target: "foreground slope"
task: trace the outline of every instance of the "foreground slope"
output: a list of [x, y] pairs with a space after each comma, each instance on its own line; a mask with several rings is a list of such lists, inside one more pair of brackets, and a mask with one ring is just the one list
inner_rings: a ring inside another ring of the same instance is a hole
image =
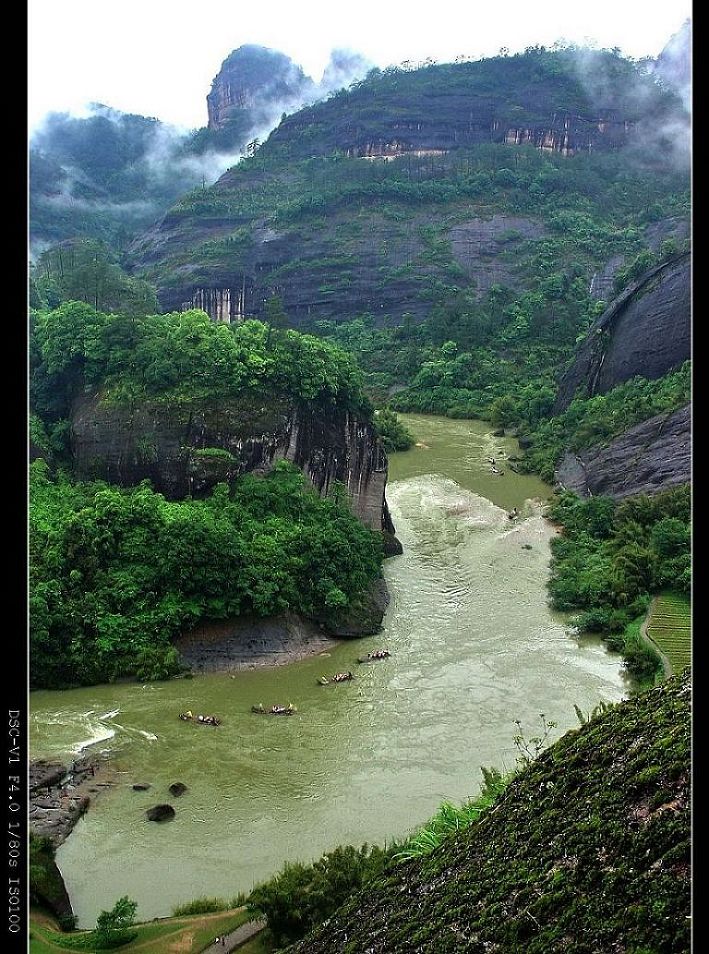
[[687, 674], [621, 704], [559, 740], [514, 781], [494, 808], [429, 856], [394, 867], [345, 905], [331, 921], [290, 950], [295, 954], [355, 954], [359, 952], [525, 952], [531, 954], [554, 952], [676, 954], [689, 950], [690, 860], [690, 772], [689, 719], [691, 690]]

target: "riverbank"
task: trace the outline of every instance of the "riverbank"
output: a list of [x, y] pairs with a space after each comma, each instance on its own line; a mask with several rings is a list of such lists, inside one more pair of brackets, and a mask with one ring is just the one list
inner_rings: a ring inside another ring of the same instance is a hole
[[285, 665], [313, 656], [321, 655], [335, 648], [343, 638], [369, 636], [381, 631], [383, 618], [390, 601], [389, 593], [384, 578], [378, 578], [369, 588], [335, 623], [309, 619], [295, 613], [287, 612], [277, 616], [263, 617], [243, 616], [221, 621], [204, 622], [176, 640], [175, 646], [180, 654], [182, 664], [195, 673], [232, 672]]
[[[480, 766], [510, 766], [518, 754], [513, 742], [517, 719], [532, 733], [541, 711], [562, 730], [577, 724], [573, 704], [588, 712], [602, 700], [615, 702], [628, 692], [618, 659], [592, 637], [577, 641], [569, 636], [567, 616], [550, 612], [544, 587], [548, 574], [549, 540], [555, 533], [529, 501], [547, 497], [551, 489], [508, 469], [503, 477], [493, 475], [488, 458], [517, 450], [473, 423], [428, 419], [417, 425], [424, 448], [392, 455], [393, 480], [386, 490], [404, 553], [384, 563], [384, 576], [392, 597], [380, 635], [360, 641], [332, 640], [314, 623], [327, 659], [314, 654], [288, 665], [252, 665], [240, 672], [196, 671], [194, 679], [104, 685], [33, 694], [32, 753], [56, 759], [86, 738], [101, 739], [124, 778], [61, 846], [57, 856], [80, 925], [88, 927], [124, 893], [138, 901], [140, 918], [161, 917], [196, 896], [233, 896], [272, 876], [289, 859], [310, 860], [338, 845], [382, 842], [429, 818], [444, 798], [457, 802], [474, 794]], [[173, 821], [160, 825], [147, 821], [144, 814], [177, 779], [188, 786]], [[298, 711], [291, 719], [261, 718], [250, 711], [260, 701], [265, 707], [292, 702]], [[220, 728], [206, 728], [177, 718], [185, 710], [218, 715]], [[392, 656], [369, 666], [356, 666], [356, 657], [375, 648], [387, 648]], [[320, 678], [353, 669], [354, 680], [322, 687]], [[149, 792], [133, 792], [133, 781], [150, 783]], [[511, 521], [507, 515], [516, 507], [523, 516]]]
[[37, 760], [29, 764], [29, 828], [31, 833], [38, 837], [48, 837], [55, 848], [65, 841], [82, 815], [87, 811], [94, 798], [115, 784], [115, 775], [106, 758], [95, 757], [75, 761], [69, 764], [57, 761]]
[[[229, 910], [197, 915], [161, 918], [135, 924], [136, 938], [120, 948], [128, 954], [134, 950], [140, 950], [141, 954], [195, 954], [214, 949], [210, 942], [217, 936], [230, 939], [228, 944], [220, 945], [219, 954], [229, 954], [230, 950], [241, 949], [249, 940], [260, 936], [264, 929], [262, 923], [249, 920], [254, 916], [242, 907]], [[68, 934], [59, 930], [59, 924], [40, 909], [33, 908], [30, 913], [31, 954], [66, 954], [69, 940], [80, 941], [88, 936], [88, 932], [75, 932]], [[75, 949], [81, 946], [77, 943]]]
[[175, 643], [184, 664], [196, 673], [239, 671], [286, 665], [299, 660], [327, 653], [342, 641], [328, 635], [319, 625], [294, 614], [285, 614], [277, 617], [255, 618], [240, 617], [222, 621], [203, 623], [189, 633], [182, 636]]

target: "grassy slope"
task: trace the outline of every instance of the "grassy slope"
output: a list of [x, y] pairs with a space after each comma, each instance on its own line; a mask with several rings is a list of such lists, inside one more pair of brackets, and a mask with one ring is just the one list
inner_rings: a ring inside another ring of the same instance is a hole
[[330, 922], [291, 950], [300, 954], [355, 954], [359, 952], [463, 952], [601, 954], [617, 951], [639, 954], [679, 954], [689, 949], [690, 859], [689, 793], [690, 775], [689, 724], [690, 680], [673, 677], [662, 685], [617, 706], [553, 745], [510, 785], [496, 807], [428, 857], [394, 867], [340, 910]]
[[659, 595], [653, 603], [647, 629], [648, 634], [667, 658], [674, 672], [678, 673], [691, 664], [691, 605], [689, 599], [684, 595], [670, 592], [666, 592]]
[[[227, 911], [187, 917], [161, 919], [137, 925], [138, 936], [134, 941], [120, 948], [121, 952], [147, 954], [176, 954], [190, 954], [200, 951], [210, 944], [216, 936], [228, 933], [253, 917], [242, 908]], [[31, 912], [31, 927], [30, 954], [57, 954], [61, 951], [65, 952], [69, 949], [56, 943], [56, 939], [65, 939], [71, 936], [57, 931], [46, 917], [39, 913]]]
[[272, 954], [278, 950], [269, 930], [265, 930], [249, 941], [238, 949], [240, 954]]

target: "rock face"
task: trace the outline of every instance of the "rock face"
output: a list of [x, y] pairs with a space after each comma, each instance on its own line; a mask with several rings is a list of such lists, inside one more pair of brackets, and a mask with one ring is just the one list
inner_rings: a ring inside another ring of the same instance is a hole
[[204, 495], [217, 483], [231, 480], [247, 472], [267, 472], [277, 460], [285, 459], [300, 467], [318, 492], [326, 496], [335, 481], [345, 484], [353, 512], [367, 527], [393, 535], [393, 529], [386, 502], [387, 457], [370, 424], [345, 411], [297, 407], [282, 398], [245, 398], [214, 408], [151, 404], [130, 407], [105, 403], [96, 394], [79, 399], [73, 410], [71, 443], [77, 477], [102, 479], [129, 487], [148, 477], [156, 489], [170, 499]]
[[579, 388], [586, 397], [604, 393], [637, 374], [650, 379], [660, 377], [690, 358], [691, 262], [689, 252], [651, 269], [615, 299], [594, 324], [579, 348], [573, 364], [561, 379], [553, 413], [558, 414], [567, 409]]
[[68, 837], [76, 823], [90, 805], [89, 791], [96, 792], [100, 788], [106, 788], [111, 783], [98, 780], [104, 777], [99, 773], [101, 762], [94, 760], [73, 761], [70, 765], [42, 760], [32, 762], [29, 767], [30, 802], [29, 807], [29, 829], [35, 836], [48, 838], [56, 848]]
[[288, 663], [330, 649], [333, 644], [331, 638], [315, 623], [289, 611], [279, 616], [262, 618], [240, 617], [229, 620], [204, 622], [178, 638], [175, 644], [183, 661], [195, 673], [244, 670]]
[[566, 453], [554, 476], [560, 485], [583, 496], [607, 495], [617, 499], [638, 494], [651, 494], [691, 481], [691, 407], [687, 406], [675, 412], [656, 416], [628, 430], [606, 447], [589, 449], [578, 455]]
[[284, 110], [299, 102], [314, 86], [312, 80], [285, 54], [258, 45], [242, 45], [225, 59], [207, 97], [208, 117], [208, 127], [213, 130], [220, 130], [235, 122], [252, 127], [266, 120], [267, 114], [273, 112], [274, 107]]

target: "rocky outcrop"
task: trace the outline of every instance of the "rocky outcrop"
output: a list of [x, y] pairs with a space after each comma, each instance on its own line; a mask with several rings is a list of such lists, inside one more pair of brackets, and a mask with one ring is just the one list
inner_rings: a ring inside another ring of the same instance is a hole
[[161, 822], [174, 819], [176, 813], [174, 808], [168, 804], [159, 804], [147, 810], [146, 815], [147, 820], [158, 822]]
[[278, 616], [261, 618], [239, 617], [230, 620], [205, 622], [178, 638], [175, 645], [180, 653], [182, 662], [196, 673], [243, 670], [286, 664], [331, 649], [334, 643], [321, 626], [290, 611]]
[[593, 325], [579, 347], [573, 364], [561, 379], [553, 411], [555, 415], [567, 409], [578, 390], [585, 397], [606, 392], [637, 374], [651, 380], [660, 377], [690, 358], [691, 263], [690, 254], [685, 253], [651, 269], [615, 299]]
[[326, 627], [332, 635], [338, 637], [355, 637], [376, 634], [382, 629], [382, 621], [390, 600], [390, 596], [385, 581], [380, 578], [370, 588], [368, 592], [351, 606], [345, 614], [340, 615], [336, 623], [331, 623]]
[[596, 447], [578, 454], [567, 453], [556, 470], [555, 478], [560, 485], [582, 496], [606, 495], [618, 499], [638, 494], [652, 494], [691, 481], [691, 409], [689, 405], [671, 413], [656, 416], [628, 430], [606, 447]]
[[315, 655], [328, 652], [334, 644], [333, 637], [356, 637], [375, 634], [381, 631], [383, 617], [389, 603], [389, 594], [384, 580], [380, 577], [344, 614], [340, 614], [336, 620], [323, 618], [311, 619], [289, 611], [277, 616], [265, 617], [237, 617], [229, 620], [204, 622], [179, 637], [175, 644], [180, 654], [182, 663], [195, 672], [237, 671], [282, 665]]
[[284, 398], [247, 396], [209, 408], [175, 404], [147, 403], [130, 407], [102, 401], [98, 393], [78, 399], [73, 409], [71, 441], [76, 473], [80, 478], [100, 478], [124, 486], [132, 486], [147, 478], [169, 499], [204, 495], [219, 482], [228, 482], [247, 472], [267, 473], [276, 461], [284, 458], [298, 466], [321, 495], [328, 495], [336, 481], [346, 485], [352, 510], [365, 525], [388, 534], [394, 534], [385, 498], [388, 460], [371, 424], [346, 411], [295, 405]]
[[58, 847], [68, 836], [79, 819], [90, 805], [91, 796], [110, 786], [111, 782], [98, 759], [72, 762], [69, 766], [59, 762], [40, 760], [30, 763], [29, 776], [30, 801], [29, 808], [29, 829], [36, 837], [48, 837], [54, 847]]
[[260, 46], [246, 44], [233, 51], [224, 61], [207, 97], [208, 117], [208, 127], [212, 130], [222, 130], [231, 123], [237, 122], [247, 128], [257, 126], [259, 121], [263, 122], [274, 109], [282, 111], [300, 103], [305, 95], [315, 87], [312, 81], [286, 54]]

